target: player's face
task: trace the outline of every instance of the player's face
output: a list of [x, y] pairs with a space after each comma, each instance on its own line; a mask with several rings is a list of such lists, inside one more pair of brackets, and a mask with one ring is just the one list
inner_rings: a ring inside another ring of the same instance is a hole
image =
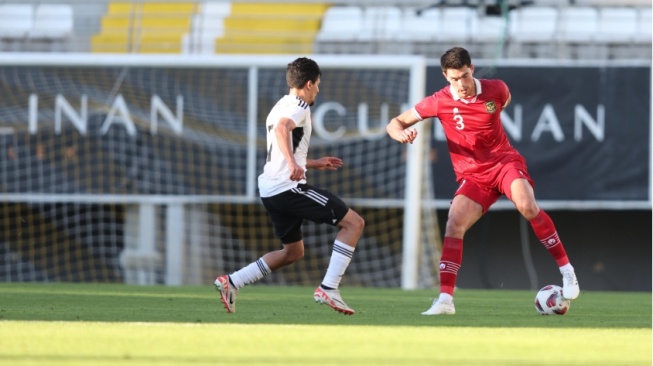
[[474, 80], [473, 77], [474, 66], [472, 65], [470, 66], [466, 66], [460, 69], [446, 69], [443, 74], [452, 87], [457, 91], [458, 97], [463, 98], [467, 98], [475, 96], [476, 93]]
[[318, 77], [317, 81], [314, 83], [310, 80], [307, 84], [307, 98], [306, 102], [311, 106], [314, 104], [316, 97], [319, 92], [319, 85], [322, 79]]

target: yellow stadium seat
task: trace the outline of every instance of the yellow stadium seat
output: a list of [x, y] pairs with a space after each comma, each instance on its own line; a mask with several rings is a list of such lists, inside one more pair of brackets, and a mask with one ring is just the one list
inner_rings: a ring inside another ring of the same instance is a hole
[[114, 2], [110, 2], [108, 6], [107, 14], [112, 15], [116, 15], [131, 14], [132, 12], [138, 4], [130, 3]]
[[138, 3], [110, 2], [101, 22], [101, 32], [91, 37], [91, 52], [97, 52], [180, 53], [184, 36], [190, 32], [193, 17], [196, 13], [197, 4], [193, 3], [153, 2]]
[[224, 21], [224, 36], [215, 40], [215, 49], [217, 53], [243, 53], [247, 54], [258, 53], [267, 54], [312, 53], [314, 39], [321, 26], [321, 20], [329, 5], [318, 3], [242, 3], [232, 3], [231, 14]]
[[317, 32], [320, 28], [320, 20], [316, 19], [264, 19], [240, 17], [238, 18], [226, 18], [224, 24], [226, 29], [236, 31], [267, 31], [274, 32], [285, 31], [290, 32], [294, 31], [299, 32], [306, 32], [304, 31]]
[[329, 6], [328, 4], [314, 3], [232, 3], [232, 12], [235, 14], [258, 14], [268, 16], [274, 15], [307, 17], [312, 16], [316, 18], [321, 18], [324, 13]]
[[172, 3], [164, 2], [160, 3], [144, 2], [142, 5], [142, 13], [152, 15], [163, 14], [183, 16], [188, 16], [194, 14], [196, 5], [193, 3]]

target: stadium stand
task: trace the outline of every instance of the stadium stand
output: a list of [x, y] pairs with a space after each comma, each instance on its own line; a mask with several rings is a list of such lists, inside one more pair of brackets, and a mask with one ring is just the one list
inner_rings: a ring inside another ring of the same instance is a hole
[[68, 4], [38, 4], [35, 9], [33, 26], [30, 30], [28, 36], [32, 44], [37, 45], [41, 42], [45, 44], [48, 48], [44, 48], [44, 50], [60, 51], [60, 46], [66, 45], [66, 41], [73, 36], [74, 23], [72, 6]]
[[597, 56], [595, 38], [598, 31], [598, 9], [594, 7], [584, 7], [566, 7], [561, 10], [557, 35], [557, 40], [559, 43], [559, 48], [562, 58], [593, 58]]
[[637, 10], [638, 16], [637, 25], [637, 31], [634, 37], [634, 42], [640, 44], [646, 44], [651, 47], [652, 35], [652, 23], [651, 18], [652, 8], [642, 8]]
[[510, 47], [509, 54], [514, 56], [545, 57], [554, 53], [555, 47], [554, 40], [558, 25], [558, 17], [559, 13], [558, 8], [551, 6], [535, 6], [516, 9], [510, 12], [510, 38], [512, 42]]
[[140, 2], [100, 0], [88, 3], [77, 0], [64, 0], [58, 3], [27, 0], [22, 2], [0, 4], [0, 51], [59, 51], [113, 53], [268, 54], [328, 53], [355, 54], [422, 54], [428, 57], [437, 57], [441, 49], [455, 45], [464, 45], [478, 58], [554, 58], [573, 59], [594, 58], [651, 59], [651, 0], [426, 0], [390, 1], [359, 0], [344, 2], [321, 2], [218, 0], [166, 0]]
[[99, 53], [181, 53], [184, 35], [190, 32], [192, 19], [196, 12], [196, 4], [192, 3], [148, 2], [143, 3], [111, 2], [108, 6], [107, 12], [102, 18], [101, 29], [100, 33], [93, 36], [91, 42], [91, 51]]
[[357, 34], [362, 31], [363, 17], [363, 11], [361, 7], [355, 6], [334, 6], [326, 10], [322, 20], [321, 27], [316, 35], [316, 51], [323, 53], [356, 52], [357, 47], [354, 43]]
[[225, 32], [225, 18], [231, 14], [231, 2], [205, 2], [202, 3], [198, 14], [194, 15], [192, 23], [192, 28], [190, 34], [185, 35], [184, 42], [183, 53], [189, 53], [211, 54], [215, 53], [215, 43], [216, 39], [224, 36]]
[[321, 22], [328, 5], [320, 3], [232, 3], [231, 12], [224, 20], [224, 35], [216, 39], [215, 48], [217, 53], [262, 54], [305, 53], [313, 53], [313, 41], [321, 26]]
[[33, 24], [33, 6], [30, 4], [0, 4], [0, 39], [3, 43], [3, 49], [8, 50], [16, 50], [17, 43], [26, 41]]

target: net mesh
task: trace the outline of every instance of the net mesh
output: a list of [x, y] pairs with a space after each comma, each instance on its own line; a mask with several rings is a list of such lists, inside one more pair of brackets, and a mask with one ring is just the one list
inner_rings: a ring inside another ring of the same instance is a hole
[[[5, 200], [0, 206], [0, 281], [81, 281], [165, 283], [170, 270], [168, 241], [172, 230], [182, 230], [181, 283], [206, 283], [220, 273], [229, 273], [253, 261], [266, 252], [282, 248], [258, 199], [247, 192], [252, 180], [262, 169], [265, 157], [265, 133], [262, 122], [279, 98], [286, 93], [285, 67], [257, 69], [255, 156], [253, 169], [249, 169], [248, 116], [251, 112], [250, 67], [208, 67], [86, 66], [0, 66], [0, 178], [0, 191]], [[356, 69], [345, 66], [324, 68], [319, 97], [312, 109], [315, 128], [308, 157], [339, 156], [346, 165], [338, 171], [308, 171], [308, 182], [338, 194], [366, 220], [366, 229], [342, 284], [397, 287], [401, 282], [401, 268], [406, 162], [406, 148], [385, 136], [385, 122], [405, 108], [409, 98], [410, 69], [389, 68]], [[303, 227], [306, 246], [304, 259], [265, 278], [264, 282], [287, 284], [316, 284], [324, 276], [337, 230], [333, 227], [306, 222]], [[432, 286], [437, 270], [437, 220], [424, 210], [422, 255], [418, 262], [421, 286]], [[183, 226], [168, 227], [166, 206], [179, 202], [183, 208]], [[147, 217], [138, 209], [143, 205], [153, 205]], [[151, 221], [152, 229], [142, 234]]]

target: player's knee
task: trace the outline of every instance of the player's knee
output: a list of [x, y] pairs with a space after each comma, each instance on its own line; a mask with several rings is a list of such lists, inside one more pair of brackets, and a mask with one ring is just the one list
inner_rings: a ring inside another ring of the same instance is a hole
[[460, 238], [462, 238], [466, 232], [469, 228], [468, 219], [467, 221], [464, 217], [450, 216], [446, 222], [445, 231], [445, 236]]
[[351, 209], [341, 222], [341, 226], [346, 227], [346, 228], [355, 232], [362, 233], [365, 226], [365, 222], [363, 218], [359, 214], [352, 210]]
[[357, 231], [362, 232], [365, 226], [365, 222], [363, 218], [359, 215], [356, 213], [354, 217], [354, 224], [353, 222], [354, 227]]
[[286, 250], [285, 260], [287, 264], [289, 264], [297, 261], [303, 258], [304, 256], [304, 250], [303, 246], [300, 248], [294, 248], [291, 250]]
[[539, 209], [535, 201], [531, 200], [522, 200], [524, 201], [515, 202], [515, 205], [518, 211], [528, 220], [530, 220], [537, 216]]

